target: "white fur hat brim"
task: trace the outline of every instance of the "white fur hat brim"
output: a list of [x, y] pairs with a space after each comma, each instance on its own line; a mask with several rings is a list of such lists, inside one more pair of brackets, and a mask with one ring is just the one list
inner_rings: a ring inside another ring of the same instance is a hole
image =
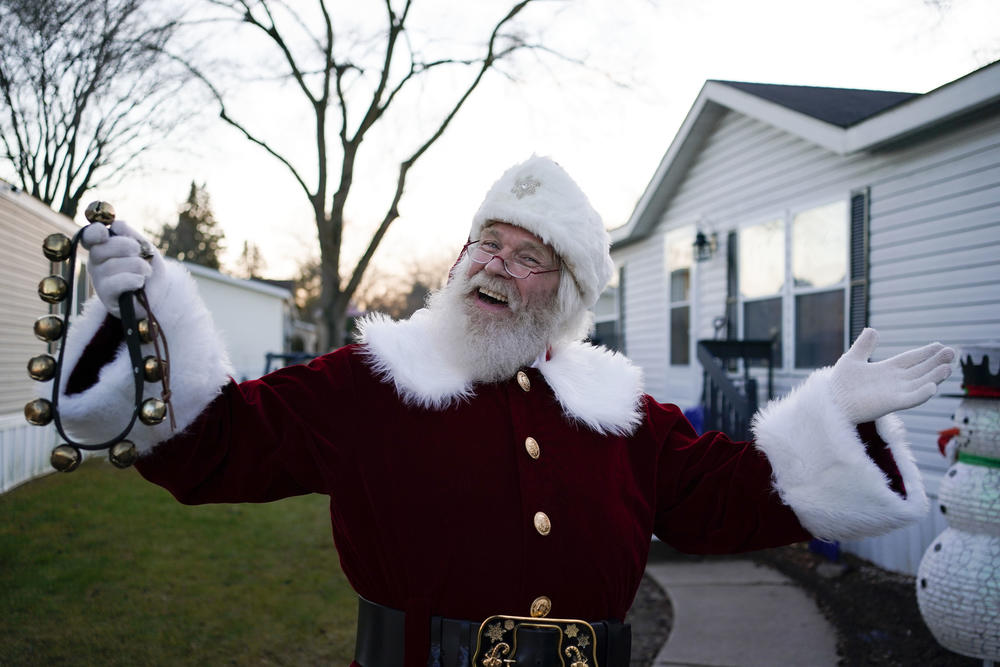
[[534, 155], [526, 161], [508, 169], [491, 188], [473, 219], [470, 240], [478, 239], [484, 226], [491, 222], [505, 222], [529, 231], [551, 246], [560, 257], [579, 289], [584, 306], [588, 308], [594, 304], [613, 274], [614, 266], [610, 256], [610, 238], [598, 213], [593, 209], [584, 193], [563, 168], [549, 158]]

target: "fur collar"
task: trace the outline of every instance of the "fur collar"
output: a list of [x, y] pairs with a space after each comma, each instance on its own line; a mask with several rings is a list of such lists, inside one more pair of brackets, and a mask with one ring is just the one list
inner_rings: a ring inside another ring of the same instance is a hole
[[[429, 311], [420, 310], [407, 320], [395, 321], [381, 314], [370, 315], [359, 323], [359, 341], [363, 344], [367, 360], [374, 372], [386, 381], [391, 381], [404, 402], [433, 410], [442, 410], [475, 396], [475, 385], [455, 362], [432, 331]], [[575, 342], [552, 350], [551, 355], [535, 364], [553, 391], [565, 414], [574, 421], [602, 434], [628, 435], [633, 432], [642, 419], [643, 382], [640, 369], [622, 355], [603, 348], [580, 342]]]

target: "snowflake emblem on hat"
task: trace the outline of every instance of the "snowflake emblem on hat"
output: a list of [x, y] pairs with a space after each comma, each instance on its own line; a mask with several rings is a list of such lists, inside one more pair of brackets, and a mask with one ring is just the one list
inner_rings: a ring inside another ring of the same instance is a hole
[[570, 624], [565, 630], [566, 637], [574, 638], [578, 635], [579, 631], [578, 627], [574, 624]]
[[585, 634], [581, 634], [578, 639], [578, 644], [580, 648], [585, 648], [589, 646], [590, 642], [590, 638]]
[[525, 196], [535, 194], [536, 190], [541, 184], [539, 181], [530, 176], [518, 178], [511, 190], [511, 193], [514, 194], [517, 199], [521, 199]]

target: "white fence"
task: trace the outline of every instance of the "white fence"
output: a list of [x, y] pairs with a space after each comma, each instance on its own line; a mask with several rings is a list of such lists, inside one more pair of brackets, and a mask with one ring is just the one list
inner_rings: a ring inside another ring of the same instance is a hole
[[52, 448], [57, 444], [57, 433], [52, 425], [41, 427], [32, 425], [26, 422], [23, 414], [0, 415], [0, 493], [3, 493], [33, 478], [53, 471], [49, 463], [49, 459]]

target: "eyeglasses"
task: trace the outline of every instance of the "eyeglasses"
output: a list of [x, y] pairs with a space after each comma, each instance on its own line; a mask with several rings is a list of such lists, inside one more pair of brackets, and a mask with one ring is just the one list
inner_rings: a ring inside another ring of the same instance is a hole
[[560, 271], [559, 267], [553, 269], [543, 270], [534, 270], [530, 267], [524, 264], [521, 258], [516, 257], [510, 260], [501, 257], [496, 253], [492, 253], [482, 248], [480, 244], [481, 240], [467, 242], [462, 250], [467, 250], [471, 260], [477, 263], [486, 265], [494, 259], [499, 258], [503, 263], [504, 268], [509, 275], [516, 279], [524, 279], [534, 274], [541, 274]]

